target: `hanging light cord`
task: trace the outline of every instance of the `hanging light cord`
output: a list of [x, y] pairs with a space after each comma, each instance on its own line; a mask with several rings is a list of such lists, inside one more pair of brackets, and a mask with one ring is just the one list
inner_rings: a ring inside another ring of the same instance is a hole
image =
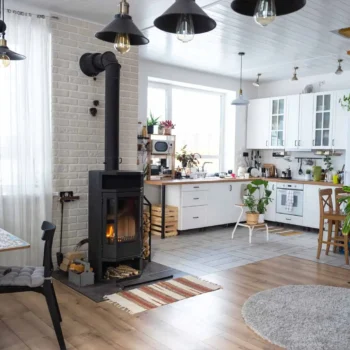
[[242, 66], [243, 56], [241, 53], [240, 57], [241, 55], [241, 62], [240, 77], [240, 94], [241, 96], [243, 92], [242, 89]]
[[4, 0], [0, 0], [1, 2], [1, 10], [0, 8], [1, 14], [1, 20], [4, 21]]

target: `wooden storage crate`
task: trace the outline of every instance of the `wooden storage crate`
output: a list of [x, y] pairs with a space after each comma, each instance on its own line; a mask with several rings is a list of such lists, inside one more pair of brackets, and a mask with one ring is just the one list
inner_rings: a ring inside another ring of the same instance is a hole
[[[165, 237], [175, 236], [179, 233], [177, 231], [178, 227], [178, 208], [174, 206], [169, 206], [167, 205], [165, 209]], [[151, 232], [152, 234], [160, 236], [161, 234], [162, 212], [161, 205], [152, 205], [152, 209]]]

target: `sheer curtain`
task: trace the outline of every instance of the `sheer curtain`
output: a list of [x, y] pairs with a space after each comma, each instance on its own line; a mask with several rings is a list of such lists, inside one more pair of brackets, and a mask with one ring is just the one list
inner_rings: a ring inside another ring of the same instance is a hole
[[9, 68], [0, 69], [0, 214], [0, 227], [30, 243], [29, 249], [4, 253], [0, 253], [0, 265], [36, 265], [42, 263], [41, 224], [43, 220], [51, 220], [52, 212], [52, 176], [50, 99], [51, 83], [50, 79], [51, 53], [50, 33], [48, 19], [38, 18], [34, 15], [30, 16], [17, 15], [6, 11], [5, 16], [8, 45], [10, 49], [26, 56], [27, 60], [12, 62]]

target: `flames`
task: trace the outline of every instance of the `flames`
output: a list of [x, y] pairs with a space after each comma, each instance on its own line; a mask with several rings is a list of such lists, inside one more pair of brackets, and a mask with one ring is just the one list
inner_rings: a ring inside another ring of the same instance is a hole
[[106, 237], [108, 240], [113, 242], [115, 238], [114, 225], [111, 224], [107, 226], [106, 233]]

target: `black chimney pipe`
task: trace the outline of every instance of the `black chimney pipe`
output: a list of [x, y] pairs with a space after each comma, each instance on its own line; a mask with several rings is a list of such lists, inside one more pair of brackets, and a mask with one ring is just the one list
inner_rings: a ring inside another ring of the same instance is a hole
[[102, 54], [98, 53], [93, 54], [89, 53], [84, 54], [80, 59], [80, 68], [84, 74], [90, 77], [95, 77], [100, 73], [104, 71], [106, 72], [105, 81], [105, 170], [119, 170], [119, 165], [120, 161], [119, 156], [119, 109], [120, 87], [120, 71], [121, 67], [113, 52], [106, 52]]

